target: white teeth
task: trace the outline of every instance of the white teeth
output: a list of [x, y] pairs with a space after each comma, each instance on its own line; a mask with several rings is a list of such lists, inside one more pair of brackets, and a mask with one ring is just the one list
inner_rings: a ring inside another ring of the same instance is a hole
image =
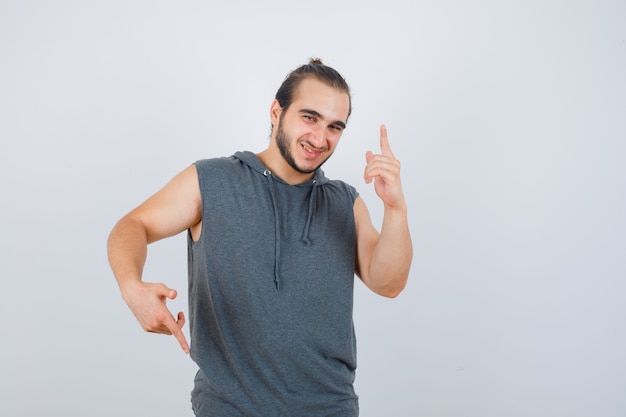
[[303, 142], [301, 146], [302, 146], [305, 152], [317, 155], [321, 154], [324, 151], [322, 150], [317, 150], [317, 148], [312, 148], [305, 144]]

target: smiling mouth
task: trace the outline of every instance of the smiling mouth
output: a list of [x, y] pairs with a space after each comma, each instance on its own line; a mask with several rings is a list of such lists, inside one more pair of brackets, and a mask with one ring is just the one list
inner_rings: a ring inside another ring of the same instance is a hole
[[319, 150], [305, 143], [302, 143], [301, 146], [307, 156], [311, 158], [314, 158], [320, 155], [323, 151], [324, 150]]

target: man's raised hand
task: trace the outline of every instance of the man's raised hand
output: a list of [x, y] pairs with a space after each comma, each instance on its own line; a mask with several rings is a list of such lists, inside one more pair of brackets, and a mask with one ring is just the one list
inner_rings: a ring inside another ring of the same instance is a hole
[[366, 165], [364, 175], [365, 182], [369, 184], [374, 181], [375, 190], [377, 195], [382, 199], [386, 207], [393, 208], [401, 208], [405, 203], [400, 180], [400, 162], [396, 159], [391, 150], [389, 144], [386, 126], [382, 125], [380, 128], [380, 154], [375, 154], [371, 151], [366, 152]]

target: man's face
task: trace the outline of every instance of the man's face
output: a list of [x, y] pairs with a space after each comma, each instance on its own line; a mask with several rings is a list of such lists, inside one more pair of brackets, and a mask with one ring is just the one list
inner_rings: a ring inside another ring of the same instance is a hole
[[305, 174], [310, 174], [322, 165], [332, 154], [337, 145], [342, 133], [345, 128], [349, 110], [349, 99], [347, 93], [339, 91], [315, 79], [310, 79], [303, 80], [297, 89], [292, 103], [287, 110], [280, 113], [275, 136], [276, 144], [283, 158], [295, 171]]

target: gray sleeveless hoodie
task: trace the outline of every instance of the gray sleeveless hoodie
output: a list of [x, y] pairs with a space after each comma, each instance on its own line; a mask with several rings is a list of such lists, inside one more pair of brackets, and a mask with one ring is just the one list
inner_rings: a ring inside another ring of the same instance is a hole
[[252, 152], [239, 152], [230, 157], [196, 161], [203, 208], [202, 231], [197, 242], [188, 237], [189, 292], [191, 355], [199, 367], [192, 396], [192, 405], [197, 417], [227, 417], [245, 416], [290, 417], [321, 416], [353, 417], [358, 415], [358, 402], [353, 386], [356, 363], [356, 343], [352, 318], [355, 257], [355, 230], [353, 206], [357, 193], [354, 188], [341, 181], [327, 179], [319, 168], [311, 180], [299, 185], [289, 185], [268, 171]]

